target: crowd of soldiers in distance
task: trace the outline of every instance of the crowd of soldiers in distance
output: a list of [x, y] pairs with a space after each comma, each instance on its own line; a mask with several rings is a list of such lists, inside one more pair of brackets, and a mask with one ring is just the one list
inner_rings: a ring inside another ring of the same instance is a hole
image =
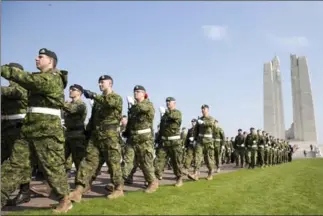
[[[69, 101], [65, 101], [64, 90], [67, 86], [68, 71], [56, 69], [58, 57], [53, 51], [44, 48], [39, 50], [35, 65], [41, 72], [27, 73], [19, 63], [12, 63], [1, 66], [1, 76], [9, 81], [9, 86], [1, 86], [1, 125], [1, 164], [1, 201], [2, 207], [18, 205], [30, 201], [32, 192], [47, 197], [54, 194], [59, 199], [59, 203], [53, 211], [57, 213], [64, 213], [73, 208], [73, 202], [80, 202], [83, 195], [91, 189], [92, 183], [100, 173], [103, 163], [107, 164], [111, 183], [104, 187], [108, 191], [107, 199], [114, 199], [124, 196], [124, 184], [133, 184], [133, 175], [139, 167], [142, 170], [146, 184], [145, 193], [152, 193], [156, 191], [167, 164], [171, 167], [176, 178], [175, 187], [181, 187], [185, 176], [194, 181], [199, 180], [201, 166], [205, 164], [208, 171], [207, 180], [212, 180], [214, 172], [219, 173], [222, 164], [235, 162], [237, 167], [262, 168], [291, 161], [294, 149], [285, 141], [273, 137], [263, 131], [250, 128], [250, 134], [239, 129], [237, 137], [227, 138], [218, 121], [209, 114], [209, 106], [205, 104], [201, 106], [202, 116], [191, 121], [192, 127], [187, 131], [181, 131], [182, 113], [176, 107], [176, 98], [166, 97], [166, 107], [159, 107], [160, 121], [157, 131], [154, 135], [153, 126], [155, 110], [144, 86], [136, 85], [133, 89], [133, 96], [127, 96], [128, 114], [122, 115], [123, 103], [122, 97], [112, 90], [113, 78], [108, 75], [99, 76], [98, 85], [102, 94], [97, 94], [77, 84], [69, 85]], [[67, 172], [70, 168], [67, 164], [70, 157], [75, 165], [76, 170], [74, 191], [70, 191]], [[32, 171], [35, 167], [42, 172], [45, 180], [43, 185], [30, 185], [32, 178]], [[92, 101], [91, 116], [87, 125], [83, 124], [88, 113], [86, 105], [81, 99], [82, 95]], [[20, 186], [19, 194], [13, 199], [9, 199], [10, 195]]]

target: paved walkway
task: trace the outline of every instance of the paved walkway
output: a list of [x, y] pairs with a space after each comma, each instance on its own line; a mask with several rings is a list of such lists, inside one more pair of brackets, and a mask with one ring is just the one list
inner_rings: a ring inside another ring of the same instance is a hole
[[[26, 209], [52, 208], [52, 205], [58, 202], [48, 198], [46, 198], [32, 195], [34, 196], [29, 203], [26, 203], [19, 206], [13, 207], [6, 207], [0, 214], [3, 215], [10, 211], [16, 211], [17, 215], [19, 215], [19, 211], [28, 210]], [[105, 168], [102, 169], [101, 175], [97, 177], [96, 181], [93, 182], [92, 188], [90, 192], [83, 196], [84, 200], [96, 197], [102, 197], [106, 196], [106, 192], [103, 187], [110, 182], [109, 176], [106, 172]], [[144, 179], [141, 171], [137, 171], [134, 176], [134, 183], [130, 186], [125, 186], [125, 192], [129, 191], [144, 190]], [[175, 184], [175, 177], [173, 174], [172, 170], [166, 170], [162, 181], [161, 179], [160, 184], [165, 185]], [[234, 168], [234, 164], [225, 164], [222, 168], [220, 174], [235, 171], [239, 168]], [[207, 177], [207, 171], [205, 167], [201, 171], [201, 177]], [[72, 188], [74, 188], [74, 177], [68, 179]], [[39, 181], [33, 181], [31, 185], [41, 184], [43, 183]], [[16, 191], [12, 197], [16, 195], [18, 191]], [[214, 174], [217, 175], [219, 174]]]

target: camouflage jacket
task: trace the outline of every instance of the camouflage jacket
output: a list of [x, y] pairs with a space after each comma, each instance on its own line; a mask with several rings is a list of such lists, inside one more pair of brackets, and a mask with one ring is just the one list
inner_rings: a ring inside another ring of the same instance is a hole
[[246, 144], [248, 148], [256, 148], [258, 147], [257, 143], [258, 145], [258, 135], [256, 134], [248, 134], [246, 138]]
[[[195, 137], [194, 138], [195, 134], [196, 126], [195, 126], [191, 128], [190, 128], [187, 133], [185, 140], [185, 144], [184, 142], [185, 147], [192, 146], [194, 145], [195, 139], [194, 141]], [[192, 140], [193, 137], [193, 142]]]
[[238, 134], [235, 138], [234, 143], [234, 148], [237, 149], [244, 149], [246, 147], [245, 144], [245, 138], [242, 134]]
[[214, 135], [215, 129], [214, 131], [215, 125], [215, 119], [211, 116], [204, 117], [204, 116], [199, 119], [205, 123], [201, 124], [197, 123], [195, 127], [196, 127], [195, 134], [194, 136], [196, 140], [202, 141], [204, 140], [206, 141], [211, 139], [214, 138], [215, 133]]
[[84, 136], [85, 125], [84, 122], [86, 118], [87, 112], [87, 108], [85, 103], [81, 100], [76, 100], [78, 101], [64, 103], [64, 107], [63, 108], [64, 112], [64, 116], [66, 131], [65, 135], [68, 137], [75, 137]]
[[[127, 138], [133, 142], [139, 142], [151, 140], [153, 143], [153, 138], [152, 133], [155, 110], [153, 105], [150, 101], [149, 99], [145, 99], [145, 100], [139, 103], [132, 105], [128, 112], [128, 121], [125, 133], [124, 133]], [[149, 130], [150, 128], [150, 132], [145, 133], [140, 132], [143, 130]]]
[[86, 128], [86, 131], [99, 140], [107, 139], [111, 135], [109, 133], [120, 132], [120, 120], [122, 119], [122, 115], [123, 101], [121, 96], [113, 92], [106, 95], [97, 95], [94, 99], [94, 103], [92, 109], [92, 113]]
[[[6, 65], [1, 66], [1, 76], [17, 83], [28, 91], [28, 107], [36, 107], [56, 109], [59, 110], [63, 108], [64, 104], [64, 89], [67, 84], [67, 71], [62, 71], [55, 69], [51, 69], [51, 71], [46, 72], [28, 73], [24, 71], [19, 71]], [[37, 137], [51, 136], [56, 138], [61, 141], [64, 141], [64, 134], [61, 122], [60, 116], [56, 115], [39, 113], [32, 112], [28, 112], [24, 120], [23, 119], [22, 134], [23, 136], [32, 138]]]
[[225, 136], [224, 132], [222, 128], [218, 126], [216, 127], [215, 125], [213, 128], [213, 136], [215, 140], [215, 143], [219, 143], [220, 141], [220, 145], [223, 146], [225, 145]]
[[259, 149], [260, 150], [264, 150], [265, 144], [266, 144], [266, 140], [264, 136], [262, 135], [258, 135], [258, 144], [257, 142]]
[[[4, 117], [8, 115], [23, 114], [25, 114], [27, 109], [27, 90], [23, 88], [17, 84], [11, 81], [9, 86], [1, 86], [1, 116]], [[2, 133], [10, 133], [10, 131], [21, 126], [20, 122], [24, 119], [22, 118], [23, 119], [11, 120], [1, 120], [1, 129]], [[17, 125], [20, 124], [19, 126]]]
[[158, 140], [163, 140], [167, 138], [168, 137], [179, 135], [180, 135], [180, 128], [182, 121], [182, 115], [180, 111], [176, 109], [174, 110], [167, 110], [161, 119], [160, 126], [159, 136]]

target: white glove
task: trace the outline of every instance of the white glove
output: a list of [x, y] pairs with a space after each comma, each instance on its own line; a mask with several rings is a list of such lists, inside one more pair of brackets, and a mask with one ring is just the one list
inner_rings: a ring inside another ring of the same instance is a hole
[[225, 148], [225, 146], [220, 147], [222, 148], [223, 151]]
[[159, 111], [163, 116], [165, 114], [166, 110], [165, 108], [161, 106], [160, 108], [159, 106]]
[[94, 102], [93, 98], [91, 101], [90, 99], [90, 106], [93, 107], [94, 103]]
[[198, 122], [198, 124], [204, 124], [204, 121], [199, 119]]
[[65, 124], [65, 120], [63, 119], [61, 119], [61, 126], [65, 129], [66, 129]]
[[130, 96], [127, 96], [127, 101], [129, 104], [134, 105], [135, 103], [134, 98]]
[[190, 141], [194, 141], [194, 137], [190, 137], [189, 139]]

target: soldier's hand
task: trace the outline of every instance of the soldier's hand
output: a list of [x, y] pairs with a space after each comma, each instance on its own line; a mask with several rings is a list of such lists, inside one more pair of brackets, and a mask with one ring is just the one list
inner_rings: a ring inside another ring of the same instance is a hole
[[189, 139], [192, 143], [194, 141], [194, 137], [190, 137]]
[[200, 119], [198, 120], [198, 124], [204, 124], [204, 121]]
[[90, 106], [93, 107], [94, 103], [94, 102], [93, 98], [91, 101], [90, 99]]
[[89, 99], [94, 99], [96, 95], [96, 93], [92, 92], [89, 90], [84, 90], [84, 96]]
[[159, 111], [163, 116], [165, 114], [166, 110], [165, 108], [161, 106], [160, 108], [159, 106]]
[[130, 96], [127, 96], [127, 100], [128, 104], [133, 105], [135, 104], [134, 98]]

